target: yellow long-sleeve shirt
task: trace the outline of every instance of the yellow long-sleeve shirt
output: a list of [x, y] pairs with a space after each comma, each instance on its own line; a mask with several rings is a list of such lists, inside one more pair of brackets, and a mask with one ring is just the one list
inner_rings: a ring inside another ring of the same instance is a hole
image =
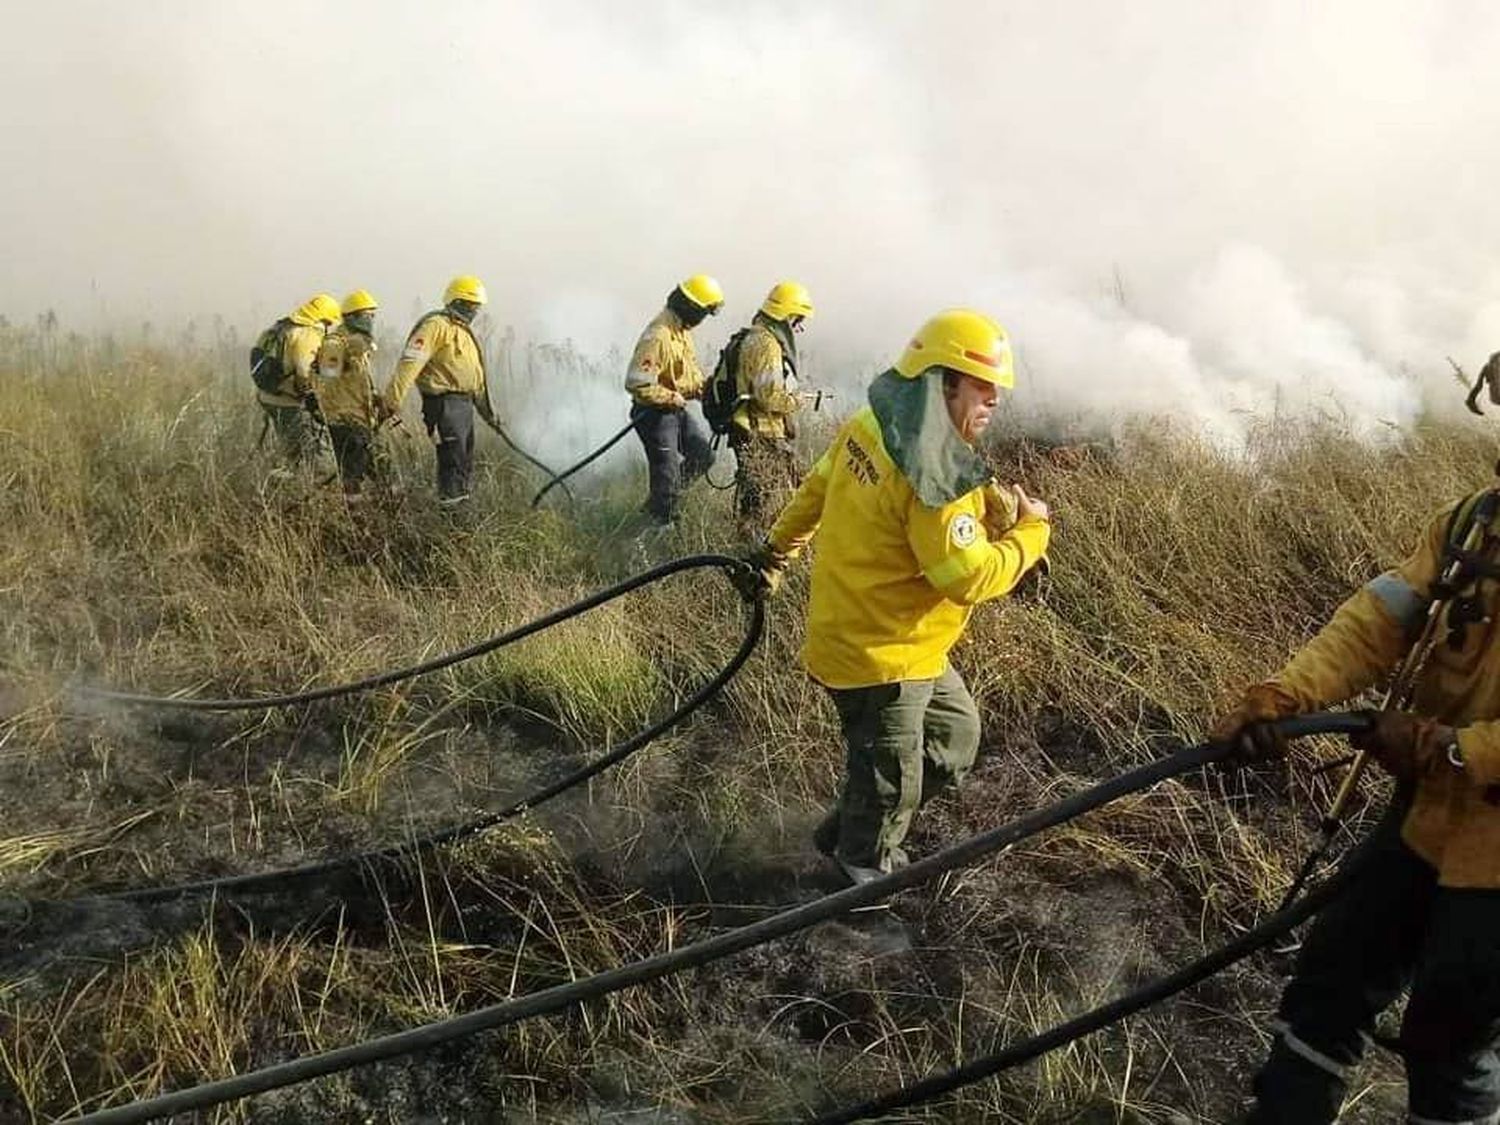
[[[1464, 888], [1500, 888], [1500, 714], [1500, 647], [1495, 632], [1500, 615], [1500, 580], [1482, 580], [1462, 595], [1479, 597], [1482, 620], [1468, 626], [1457, 649], [1450, 644], [1447, 611], [1437, 627], [1437, 638], [1412, 698], [1412, 710], [1456, 727], [1464, 769], [1442, 762], [1420, 780], [1402, 830], [1406, 843], [1438, 870], [1441, 885]], [[1455, 504], [1433, 520], [1413, 554], [1395, 569], [1377, 577], [1343, 603], [1322, 630], [1299, 651], [1275, 679], [1306, 711], [1347, 701], [1392, 673], [1401, 662], [1407, 645], [1427, 614], [1433, 584], [1442, 567], [1448, 526]]]
[[962, 635], [974, 605], [1006, 595], [1048, 549], [1050, 523], [1034, 517], [1023, 518], [992, 538], [992, 529], [1009, 517], [990, 512], [985, 487], [978, 488], [939, 508], [924, 505], [886, 451], [875, 414], [868, 406], [848, 420], [799, 488], [769, 534], [769, 547], [784, 559], [792, 558], [817, 534], [818, 549], [813, 568], [803, 660], [812, 677], [829, 687], [847, 688], [938, 677], [946, 668], [949, 651]]
[[638, 404], [667, 409], [677, 406], [677, 396], [687, 399], [699, 397], [706, 381], [698, 362], [690, 331], [670, 309], [663, 309], [645, 328], [634, 349], [625, 381], [625, 388]]
[[373, 429], [377, 422], [375, 405], [376, 393], [373, 378], [373, 361], [376, 345], [369, 336], [341, 325], [328, 332], [317, 354], [316, 394], [322, 414], [329, 423]]
[[301, 324], [294, 321], [286, 330], [282, 347], [281, 359], [284, 375], [275, 392], [257, 390], [258, 399], [266, 405], [300, 407], [306, 395], [313, 392], [317, 356], [325, 337], [325, 330], [321, 323]]
[[492, 417], [483, 355], [477, 340], [469, 326], [450, 315], [445, 309], [425, 315], [412, 330], [384, 395], [387, 407], [393, 413], [398, 412], [402, 401], [414, 385], [424, 394], [435, 395], [455, 393], [471, 396], [482, 415]]
[[800, 408], [800, 401], [787, 385], [781, 345], [769, 329], [757, 322], [750, 327], [740, 342], [735, 372], [737, 397], [748, 396], [749, 400], [738, 407], [733, 415], [733, 425], [742, 432], [779, 440], [787, 437], [786, 419]]

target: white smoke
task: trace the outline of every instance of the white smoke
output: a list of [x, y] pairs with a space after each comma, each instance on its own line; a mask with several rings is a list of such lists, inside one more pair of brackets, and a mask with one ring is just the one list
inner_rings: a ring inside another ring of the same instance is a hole
[[[624, 423], [620, 359], [675, 279], [705, 269], [725, 283], [730, 308], [698, 334], [705, 363], [776, 278], [795, 276], [811, 286], [820, 310], [806, 338], [810, 381], [848, 388], [893, 357], [926, 313], [952, 303], [980, 304], [1011, 327], [1021, 361], [1017, 407], [1109, 420], [1166, 411], [1211, 435], [1233, 438], [1257, 412], [1327, 413], [1372, 436], [1404, 427], [1424, 404], [1458, 402], [1446, 355], [1473, 369], [1500, 344], [1500, 158], [1491, 141], [1500, 123], [1500, 8], [1480, 3], [1296, 2], [1162, 4], [822, 2], [716, 6], [686, 0], [455, 2], [435, 7], [385, 0], [235, 7], [166, 0], [126, 5], [84, 1], [10, 8], [0, 49], [0, 314], [22, 321], [54, 307], [68, 324], [156, 322], [162, 329], [217, 314], [247, 333], [318, 289], [372, 288], [392, 324], [435, 302], [448, 275], [477, 271], [489, 284], [496, 332], [517, 331], [511, 372], [495, 378], [502, 409], [545, 456], [566, 460]], [[527, 341], [565, 346], [588, 362], [557, 360], [554, 398], [513, 382]]]

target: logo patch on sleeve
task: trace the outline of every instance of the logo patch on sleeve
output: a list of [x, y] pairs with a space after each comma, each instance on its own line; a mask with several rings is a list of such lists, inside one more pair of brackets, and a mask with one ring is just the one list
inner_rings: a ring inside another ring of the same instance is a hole
[[978, 525], [974, 516], [970, 513], [961, 513], [952, 519], [949, 526], [949, 538], [953, 545], [960, 550], [968, 548], [976, 541], [978, 533]]

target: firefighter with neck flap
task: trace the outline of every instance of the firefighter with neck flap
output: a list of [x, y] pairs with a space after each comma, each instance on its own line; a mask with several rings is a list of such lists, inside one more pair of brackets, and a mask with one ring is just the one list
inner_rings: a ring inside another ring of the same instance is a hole
[[423, 423], [435, 442], [439, 503], [445, 506], [456, 506], [470, 499], [475, 442], [474, 417], [476, 410], [490, 425], [497, 425], [488, 393], [484, 357], [471, 325], [475, 316], [487, 300], [486, 288], [477, 276], [465, 275], [454, 278], [445, 289], [442, 309], [424, 315], [413, 328], [383, 398], [382, 409], [387, 416], [398, 416], [402, 401], [414, 384], [421, 394]]
[[734, 410], [730, 419], [729, 442], [736, 455], [736, 513], [741, 533], [751, 538], [764, 533], [767, 514], [778, 511], [798, 482], [792, 440], [796, 435], [794, 416], [798, 409], [796, 335], [815, 311], [807, 288], [796, 281], [782, 281], [773, 287], [747, 329], [737, 333], [725, 350], [726, 377], [733, 379]]
[[1380, 1012], [1410, 989], [1399, 1036], [1407, 1080], [1410, 1123], [1471, 1123], [1500, 1121], [1500, 711], [1500, 527], [1498, 494], [1485, 491], [1449, 507], [1432, 519], [1409, 558], [1356, 591], [1275, 677], [1252, 686], [1212, 731], [1217, 739], [1233, 743], [1239, 761], [1282, 757], [1286, 746], [1267, 721], [1351, 700], [1398, 670], [1390, 709], [1380, 711], [1371, 731], [1352, 740], [1395, 780], [1395, 800], [1375, 836], [1375, 859], [1345, 892], [1315, 918], [1278, 1008], [1273, 1049], [1253, 1082], [1257, 1102], [1246, 1121], [1255, 1125], [1310, 1125], [1335, 1121]]
[[315, 390], [316, 358], [328, 329], [340, 321], [339, 303], [329, 295], [319, 293], [261, 333], [251, 351], [251, 372], [259, 403], [265, 416], [262, 439], [267, 429], [274, 429], [281, 453], [294, 468], [312, 461], [317, 454], [320, 409]]
[[370, 473], [375, 431], [383, 415], [374, 384], [372, 369], [376, 347], [373, 337], [377, 301], [368, 291], [361, 289], [350, 293], [341, 304], [342, 323], [327, 334], [318, 352], [316, 367], [316, 397], [327, 426], [346, 499], [353, 503], [360, 498], [362, 483]]
[[703, 425], [687, 412], [687, 401], [701, 396], [706, 381], [697, 359], [691, 333], [706, 317], [717, 314], [725, 300], [721, 287], [712, 277], [697, 274], [680, 283], [668, 295], [664, 309], [649, 322], [635, 346], [624, 385], [634, 401], [629, 415], [647, 455], [650, 485], [646, 508], [655, 525], [666, 527], [675, 520], [682, 487], [708, 471], [714, 459], [710, 439]]
[[948, 658], [976, 604], [1005, 596], [1044, 556], [1051, 538], [1048, 507], [1016, 486], [1001, 490], [975, 446], [1005, 389], [1013, 385], [1012, 355], [1006, 333], [995, 321], [973, 310], [939, 312], [922, 326], [894, 366], [871, 382], [867, 406], [849, 419], [801, 484], [760, 547], [750, 554], [750, 582], [774, 590], [786, 565], [817, 535], [802, 659], [810, 675], [827, 689], [838, 712], [847, 753], [842, 790], [836, 805], [814, 832], [814, 842], [854, 883], [867, 881], [906, 863], [903, 844], [917, 808], [945, 784], [960, 784], [976, 758], [981, 726], [976, 704]]

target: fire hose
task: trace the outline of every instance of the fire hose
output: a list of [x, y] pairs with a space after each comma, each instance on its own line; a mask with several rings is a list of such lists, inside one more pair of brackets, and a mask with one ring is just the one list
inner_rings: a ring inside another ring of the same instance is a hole
[[[482, 818], [384, 848], [276, 870], [117, 892], [104, 896], [141, 903], [167, 900], [194, 894], [254, 891], [284, 883], [307, 880], [347, 869], [394, 863], [473, 836], [577, 786], [627, 758], [682, 721], [720, 691], [747, 661], [764, 630], [764, 600], [756, 598], [751, 604], [745, 632], [735, 653], [711, 678], [663, 718], [571, 772]], [[434, 659], [353, 682], [293, 694], [239, 699], [200, 699], [143, 695], [95, 689], [79, 689], [95, 697], [137, 706], [216, 711], [266, 709], [296, 705], [364, 691], [445, 668], [499, 649], [668, 576], [695, 569], [714, 568], [731, 575], [745, 564], [724, 555], [696, 555], [668, 562], [520, 627]]]
[[[1229, 745], [1209, 743], [1185, 749], [949, 847], [897, 871], [677, 949], [523, 997], [418, 1027], [71, 1119], [79, 1125], [126, 1125], [193, 1111], [419, 1051], [540, 1016], [721, 959], [811, 927], [978, 860], [1123, 797], [1220, 760], [1233, 752]], [[927, 1083], [818, 1119], [827, 1122], [856, 1120], [901, 1105], [914, 1104], [1053, 1050], [1204, 979], [1290, 931], [1334, 897], [1359, 873], [1366, 853], [1361, 849], [1329, 881], [1218, 950], [1172, 974], [1071, 1021]], [[1368, 728], [1372, 715], [1363, 713], [1305, 715], [1276, 722], [1287, 738], [1333, 733], [1352, 734]]]

